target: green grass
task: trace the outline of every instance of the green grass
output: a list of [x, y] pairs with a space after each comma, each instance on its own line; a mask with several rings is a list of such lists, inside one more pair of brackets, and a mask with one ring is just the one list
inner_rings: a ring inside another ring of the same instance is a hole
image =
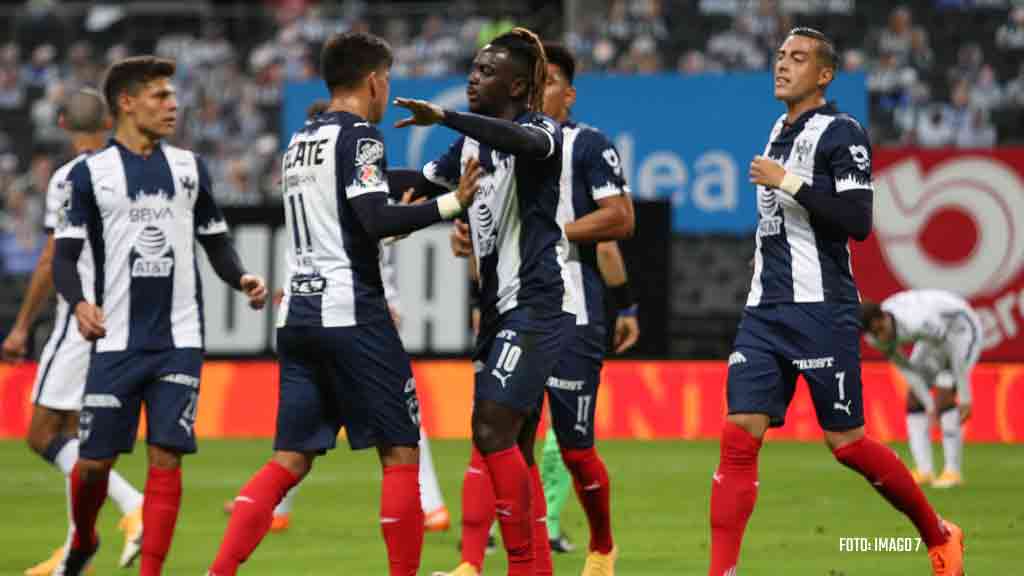
[[[924, 553], [840, 553], [839, 537], [917, 536], [908, 522], [887, 505], [861, 478], [836, 463], [822, 445], [769, 442], [761, 454], [761, 495], [748, 528], [740, 565], [743, 576], [811, 575], [904, 576], [930, 573]], [[631, 575], [705, 575], [708, 551], [707, 518], [710, 477], [717, 462], [716, 442], [608, 442], [600, 445], [613, 482], [614, 530], [620, 551], [619, 574]], [[298, 496], [289, 532], [268, 536], [242, 571], [247, 575], [386, 574], [385, 554], [377, 523], [379, 471], [374, 452], [352, 453], [343, 448], [321, 458]], [[954, 491], [927, 491], [939, 512], [961, 524], [967, 533], [969, 574], [1012, 574], [1024, 524], [1024, 499], [1021, 489], [1024, 472], [1024, 447], [1001, 445], [969, 445], [966, 451], [968, 486]], [[166, 574], [199, 576], [214, 556], [226, 522], [220, 507], [269, 455], [269, 441], [203, 441], [199, 454], [186, 459], [184, 501]], [[60, 476], [19, 442], [0, 442], [0, 503], [6, 519], [0, 524], [0, 575], [15, 575], [46, 556], [65, 536], [64, 488]], [[442, 487], [457, 524], [450, 533], [426, 535], [421, 574], [457, 564], [456, 546], [460, 483], [467, 459], [466, 441], [434, 441], [433, 448]], [[114, 567], [121, 543], [115, 529], [116, 507], [108, 501], [101, 516], [100, 531], [106, 542], [97, 559], [97, 575], [124, 573]], [[138, 487], [144, 482], [144, 449], [121, 460], [118, 468]], [[566, 531], [584, 545], [587, 528], [577, 504], [571, 500], [566, 512]], [[578, 574], [583, 562], [582, 552], [555, 557], [556, 574]], [[498, 554], [488, 557], [486, 572], [503, 574], [504, 562]]]

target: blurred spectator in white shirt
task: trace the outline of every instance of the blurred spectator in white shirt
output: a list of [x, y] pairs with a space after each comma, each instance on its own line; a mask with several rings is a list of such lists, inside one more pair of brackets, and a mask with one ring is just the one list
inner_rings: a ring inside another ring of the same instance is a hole
[[970, 88], [969, 93], [969, 105], [974, 108], [979, 108], [987, 111], [1001, 106], [1003, 98], [1003, 91], [996, 78], [994, 70], [990, 65], [986, 64], [981, 69], [978, 75], [977, 80]]
[[728, 70], [761, 70], [767, 68], [767, 54], [760, 46], [757, 38], [752, 31], [752, 17], [746, 14], [739, 14], [733, 20], [733, 25], [730, 29], [710, 37], [706, 50], [707, 54], [724, 65]]

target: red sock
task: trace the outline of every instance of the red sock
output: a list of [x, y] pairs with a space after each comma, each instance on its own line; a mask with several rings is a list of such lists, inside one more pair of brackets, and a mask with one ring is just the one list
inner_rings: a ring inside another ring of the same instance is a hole
[[235, 498], [234, 507], [226, 531], [216, 558], [209, 571], [216, 576], [234, 576], [240, 564], [244, 562], [258, 545], [270, 528], [273, 510], [288, 491], [299, 482], [300, 478], [276, 462], [270, 461], [261, 468], [240, 491], [239, 496]]
[[181, 468], [165, 469], [150, 466], [148, 472], [143, 504], [143, 523], [144, 529], [141, 556], [140, 576], [157, 576], [161, 574], [164, 561], [170, 547], [181, 501], [182, 489]]
[[461, 561], [471, 563], [482, 574], [483, 564], [490, 527], [495, 518], [495, 494], [485, 459], [474, 446], [471, 453], [471, 459], [464, 476], [462, 491], [462, 510]]
[[710, 520], [712, 534], [710, 576], [732, 575], [737, 564], [744, 531], [755, 506], [758, 487], [758, 455], [762, 442], [737, 425], [727, 421], [723, 429], [720, 444], [720, 463], [712, 482]]
[[588, 520], [591, 536], [589, 549], [604, 554], [610, 553], [614, 546], [611, 529], [610, 500], [610, 484], [606, 467], [595, 449], [591, 448], [579, 450], [562, 449], [563, 460], [574, 479], [575, 489]]
[[517, 446], [484, 456], [494, 489], [496, 500], [495, 508], [501, 529], [503, 541], [508, 557], [508, 576], [532, 576], [534, 572], [534, 554], [532, 540], [533, 523], [531, 519], [532, 514], [530, 474], [522, 454]]
[[535, 464], [529, 467], [531, 486], [533, 538], [535, 558], [534, 562], [535, 574], [539, 576], [551, 576], [553, 571], [550, 543], [548, 535], [546, 521], [547, 516], [546, 501], [544, 495], [543, 486], [538, 468]]
[[70, 474], [72, 502], [72, 513], [75, 529], [72, 544], [73, 548], [80, 549], [84, 546], [95, 546], [97, 539], [95, 531], [96, 519], [101, 508], [106, 499], [109, 475], [109, 468], [104, 472], [97, 474], [97, 478], [89, 484], [83, 482], [80, 471], [80, 463], [76, 462]]
[[868, 437], [865, 436], [834, 451], [835, 457], [843, 464], [864, 476], [881, 495], [893, 506], [911, 519], [928, 547], [945, 543], [947, 538], [941, 526], [941, 522], [921, 490], [914, 481], [908, 469], [892, 450]]
[[382, 490], [380, 509], [381, 528], [388, 552], [389, 576], [416, 576], [419, 567], [424, 535], [424, 514], [420, 503], [419, 464], [385, 466], [383, 471]]

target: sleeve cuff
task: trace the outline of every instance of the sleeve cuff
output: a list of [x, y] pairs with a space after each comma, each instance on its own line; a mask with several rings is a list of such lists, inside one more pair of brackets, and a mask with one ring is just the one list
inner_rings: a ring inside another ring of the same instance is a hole
[[795, 197], [800, 190], [804, 183], [803, 179], [795, 174], [788, 172], [787, 171], [778, 188]]
[[440, 215], [444, 220], [449, 220], [460, 214], [463, 210], [463, 208], [457, 197], [455, 192], [449, 192], [437, 198], [437, 203]]

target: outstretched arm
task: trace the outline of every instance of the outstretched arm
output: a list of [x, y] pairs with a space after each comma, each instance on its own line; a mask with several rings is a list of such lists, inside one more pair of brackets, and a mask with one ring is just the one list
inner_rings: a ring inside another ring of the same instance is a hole
[[441, 108], [435, 104], [421, 100], [397, 98], [394, 104], [412, 111], [412, 116], [397, 122], [394, 127], [400, 128], [415, 125], [426, 126], [436, 124], [442, 124], [499, 151], [519, 156], [526, 156], [541, 159], [551, 156], [557, 150], [552, 136], [539, 127], [525, 126], [511, 121], [469, 113], [462, 113]]

